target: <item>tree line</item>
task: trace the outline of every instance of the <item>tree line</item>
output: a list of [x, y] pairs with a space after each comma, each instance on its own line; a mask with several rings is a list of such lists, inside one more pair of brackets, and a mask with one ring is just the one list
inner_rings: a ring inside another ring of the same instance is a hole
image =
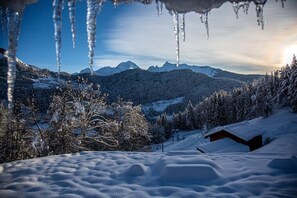
[[202, 129], [206, 130], [214, 127], [252, 119], [261, 116], [267, 117], [272, 114], [273, 110], [279, 108], [286, 106], [290, 106], [293, 112], [297, 112], [297, 66], [296, 57], [294, 54], [292, 63], [270, 74], [271, 75], [266, 74], [265, 77], [258, 79], [253, 82], [244, 85], [229, 92], [223, 91], [219, 91], [204, 99], [199, 104], [193, 105], [190, 100], [185, 110], [173, 115], [172, 119], [167, 118], [166, 114], [163, 114], [157, 118], [154, 128], [158, 129], [163, 135], [163, 137], [159, 136], [155, 137], [154, 141], [159, 142], [164, 138], [170, 137], [173, 131], [177, 129], [182, 130]]

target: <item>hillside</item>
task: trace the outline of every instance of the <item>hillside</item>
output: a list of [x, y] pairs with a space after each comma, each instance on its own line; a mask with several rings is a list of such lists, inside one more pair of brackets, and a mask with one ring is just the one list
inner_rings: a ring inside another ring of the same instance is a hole
[[[43, 111], [47, 110], [50, 100], [51, 96], [54, 92], [57, 86], [59, 85], [70, 77], [70, 75], [66, 73], [62, 73], [59, 80], [56, 72], [53, 72], [46, 69], [40, 69], [35, 66], [27, 64], [18, 59], [16, 66], [17, 70], [16, 71], [16, 80], [15, 87], [14, 98], [24, 101], [26, 103], [28, 99], [34, 96], [37, 102], [37, 105], [40, 110]], [[6, 60], [0, 58], [0, 100], [7, 99], [7, 71]]]
[[[100, 84], [102, 92], [109, 93], [109, 100], [116, 100], [119, 95], [126, 100], [130, 100], [137, 104], [144, 104], [151, 103], [156, 101], [173, 99], [181, 97], [185, 97], [183, 104], [179, 104], [181, 110], [187, 103], [190, 99], [194, 103], [196, 103], [204, 97], [208, 96], [214, 92], [222, 89], [227, 91], [240, 86], [245, 82], [231, 79], [225, 79], [209, 77], [203, 74], [193, 72], [189, 70], [176, 70], [169, 72], [154, 73], [138, 69], [134, 70], [126, 71], [110, 76], [91, 76], [87, 74], [78, 75], [89, 80], [89, 82]], [[73, 80], [78, 77], [73, 76]]]

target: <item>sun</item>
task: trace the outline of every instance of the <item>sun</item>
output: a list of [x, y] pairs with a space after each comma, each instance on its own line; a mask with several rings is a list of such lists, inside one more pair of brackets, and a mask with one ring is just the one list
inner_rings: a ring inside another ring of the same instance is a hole
[[292, 60], [294, 54], [297, 55], [297, 44], [293, 45], [292, 45], [286, 48], [285, 49], [283, 53], [283, 61], [284, 65], [289, 64], [291, 64]]

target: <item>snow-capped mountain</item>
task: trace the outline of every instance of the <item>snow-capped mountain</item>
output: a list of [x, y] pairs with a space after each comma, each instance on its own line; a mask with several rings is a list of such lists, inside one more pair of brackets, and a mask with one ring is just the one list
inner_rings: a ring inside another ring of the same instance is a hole
[[[179, 111], [185, 108], [187, 101], [191, 100], [194, 104], [198, 102], [204, 97], [208, 96], [214, 92], [222, 89], [228, 91], [240, 86], [246, 82], [251, 81], [259, 77], [261, 75], [247, 75], [237, 74], [217, 69], [214, 77], [204, 74], [211, 74], [212, 67], [207, 67], [203, 70], [205, 73], [194, 72], [188, 69], [180, 70], [176, 70], [165, 72], [150, 72], [145, 70], [139, 69], [137, 65], [130, 61], [119, 64], [116, 68], [105, 67], [96, 72], [102, 74], [91, 76], [86, 71], [81, 74], [72, 75], [62, 72], [59, 79], [57, 73], [44, 69], [40, 69], [35, 66], [26, 64], [18, 59], [17, 64], [17, 78], [15, 86], [15, 97], [24, 100], [33, 92], [38, 99], [37, 103], [41, 110], [46, 110], [49, 104], [51, 96], [60, 84], [70, 79], [74, 82], [78, 82], [78, 75], [88, 80], [89, 83], [99, 84], [103, 93], [109, 94], [109, 101], [116, 101], [119, 96], [126, 100], [129, 100], [136, 104], [159, 106], [154, 104], [159, 104], [169, 112]], [[0, 99], [6, 99], [7, 95], [6, 79], [7, 69], [7, 63], [3, 57], [0, 61]], [[170, 104], [163, 101], [171, 101], [181, 97], [185, 99], [178, 103]], [[165, 68], [172, 67], [169, 62]], [[113, 72], [115, 75], [108, 75]]]
[[[203, 74], [209, 77], [224, 78], [233, 79], [247, 82], [248, 81], [250, 82], [256, 79], [261, 77], [261, 75], [253, 74], [239, 74], [223, 70], [218, 68], [214, 68], [209, 66], [199, 66], [195, 65], [181, 64], [177, 67], [176, 64], [170, 63], [166, 61], [162, 66], [153, 66], [149, 67], [146, 71], [154, 73], [167, 72], [178, 70], [190, 70], [196, 73], [198, 73]], [[109, 76], [118, 73], [133, 69], [142, 69], [134, 63], [130, 61], [126, 61], [128, 62], [124, 62], [120, 63], [117, 67], [109, 67], [111, 66], [104, 67], [96, 71], [94, 71], [96, 75], [103, 76]], [[88, 73], [90, 73], [90, 68], [87, 68], [81, 71], [79, 74]], [[78, 76], [78, 73], [73, 74]]]
[[181, 64], [178, 66], [175, 64], [170, 63], [166, 61], [161, 67], [156, 66], [152, 66], [147, 69], [148, 71], [153, 72], [166, 72], [176, 70], [188, 69], [196, 73], [201, 73], [206, 75], [210, 77], [214, 77], [218, 72], [217, 69], [213, 68], [209, 66], [199, 66], [193, 65]]
[[[111, 67], [109, 66], [101, 68], [93, 72], [96, 74], [100, 76], [107, 76], [111, 75], [125, 71], [133, 69], [139, 69], [139, 68], [136, 64], [131, 61], [126, 61], [128, 62], [124, 62], [120, 63], [117, 67]], [[85, 73], [90, 73], [90, 69], [88, 68], [81, 70], [80, 74]]]

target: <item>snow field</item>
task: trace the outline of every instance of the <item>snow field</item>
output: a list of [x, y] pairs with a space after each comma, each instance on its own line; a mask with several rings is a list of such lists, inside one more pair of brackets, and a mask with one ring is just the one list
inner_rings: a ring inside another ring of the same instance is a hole
[[254, 153], [244, 154], [231, 153], [227, 154], [202, 154], [192, 151], [182, 152], [150, 153], [106, 152], [85, 152], [46, 157], [37, 159], [18, 161], [1, 165], [0, 184], [0, 197], [38, 197], [42, 196], [49, 197], [218, 197], [246, 197], [250, 196], [279, 197], [285, 196], [294, 197], [297, 193], [297, 162], [296, 155], [286, 155]]

